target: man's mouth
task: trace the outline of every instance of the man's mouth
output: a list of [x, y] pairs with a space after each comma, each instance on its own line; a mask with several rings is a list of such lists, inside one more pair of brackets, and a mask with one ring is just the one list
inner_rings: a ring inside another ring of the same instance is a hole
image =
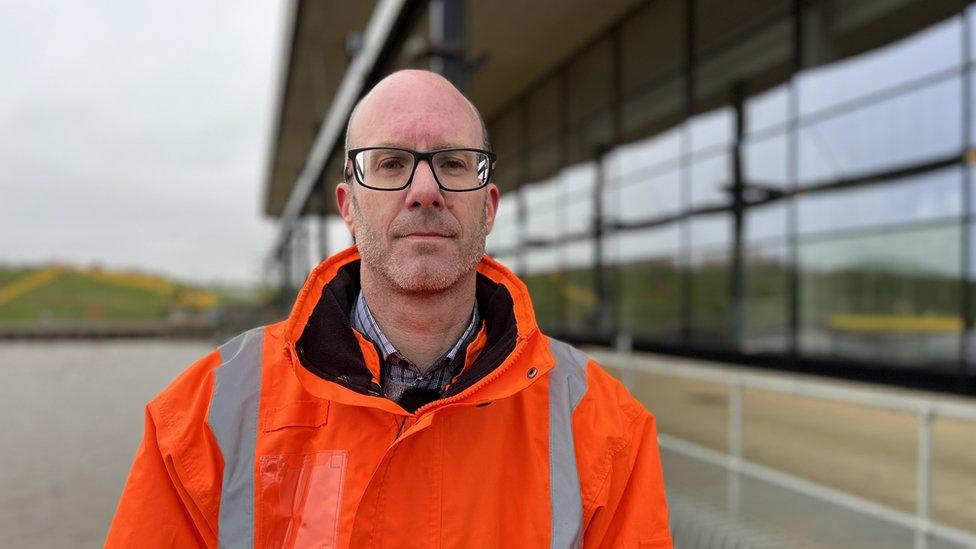
[[432, 232], [415, 232], [413, 233], [409, 233], [402, 237], [403, 238], [419, 240], [432, 240], [447, 239], [452, 238], [450, 235], [442, 233]]

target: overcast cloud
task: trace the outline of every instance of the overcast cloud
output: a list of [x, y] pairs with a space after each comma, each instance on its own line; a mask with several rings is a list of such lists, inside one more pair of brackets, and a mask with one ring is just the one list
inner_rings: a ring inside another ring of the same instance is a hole
[[0, 263], [33, 263], [54, 260], [76, 264], [139, 268], [200, 282], [252, 282], [260, 280], [275, 228], [260, 212], [278, 87], [278, 70], [286, 2], [272, 1], [71, 1], [1, 0], [0, 5]]

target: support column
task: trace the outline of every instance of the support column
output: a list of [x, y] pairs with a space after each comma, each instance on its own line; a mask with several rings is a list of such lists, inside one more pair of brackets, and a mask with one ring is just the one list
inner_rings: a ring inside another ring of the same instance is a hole
[[468, 74], [465, 47], [465, 7], [464, 0], [431, 0], [429, 4], [429, 34], [432, 56], [430, 65], [432, 70], [440, 74], [449, 80], [460, 90], [464, 92], [467, 86]]
[[319, 184], [319, 232], [318, 239], [320, 260], [323, 260], [329, 256], [328, 229], [328, 220], [329, 216], [328, 207], [329, 194], [324, 176]]
[[744, 104], [745, 88], [744, 83], [740, 81], [733, 86], [733, 103], [735, 115], [735, 137], [733, 155], [732, 208], [733, 220], [733, 233], [731, 255], [731, 305], [729, 319], [729, 332], [732, 345], [737, 349], [741, 348], [745, 318], [744, 260], [743, 256], [744, 218], [746, 206], [744, 198], [743, 151], [743, 141], [746, 122]]

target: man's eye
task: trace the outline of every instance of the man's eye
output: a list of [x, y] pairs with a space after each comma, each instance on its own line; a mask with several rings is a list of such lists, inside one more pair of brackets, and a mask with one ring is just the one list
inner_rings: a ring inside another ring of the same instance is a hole
[[379, 169], [388, 170], [398, 170], [404, 168], [404, 162], [400, 159], [392, 158], [383, 160], [378, 164]]
[[457, 171], [466, 169], [466, 164], [462, 160], [454, 158], [444, 159], [444, 160], [440, 162], [440, 167], [445, 170]]

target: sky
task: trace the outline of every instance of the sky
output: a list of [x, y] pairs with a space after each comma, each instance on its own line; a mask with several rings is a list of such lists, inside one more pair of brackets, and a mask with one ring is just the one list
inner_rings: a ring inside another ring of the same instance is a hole
[[260, 0], [169, 0], [162, 2], [123, 0], [49, 1], [43, 0], [0, 0], [0, 264], [24, 265], [55, 261], [81, 266], [100, 265], [107, 268], [134, 268], [199, 283], [250, 284], [262, 281], [276, 226], [261, 213], [278, 93], [288, 2]]

